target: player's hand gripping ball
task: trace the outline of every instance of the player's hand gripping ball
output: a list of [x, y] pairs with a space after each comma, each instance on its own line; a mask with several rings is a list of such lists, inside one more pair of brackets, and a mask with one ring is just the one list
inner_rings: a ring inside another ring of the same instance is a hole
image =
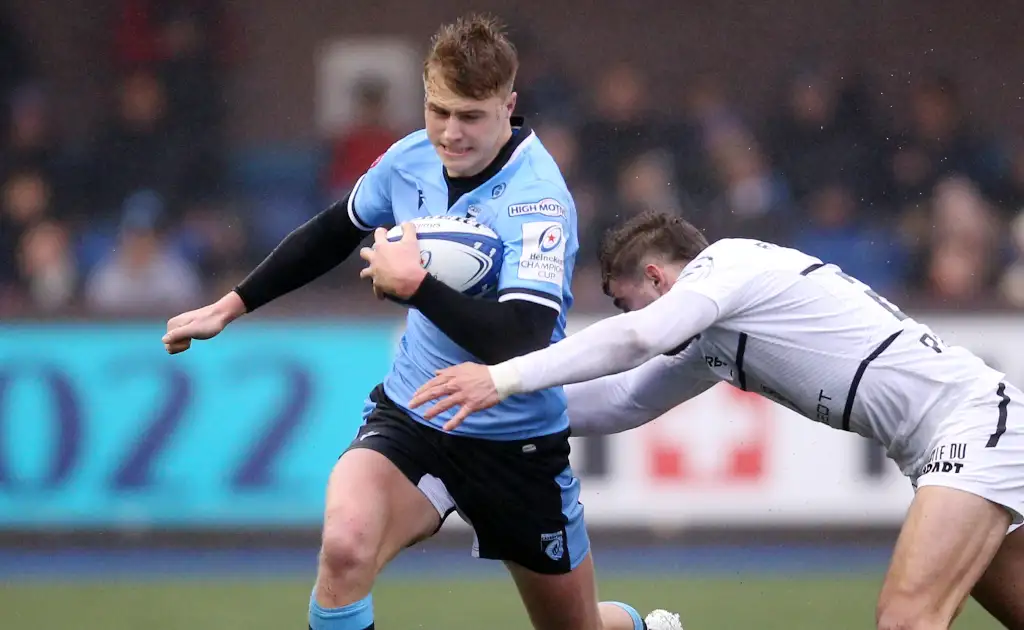
[[371, 264], [361, 272], [360, 277], [373, 279], [375, 295], [404, 303], [418, 288], [426, 272], [444, 284], [470, 296], [487, 296], [495, 293], [503, 254], [503, 246], [500, 239], [492, 229], [466, 217], [441, 216], [420, 218], [395, 227], [386, 232], [382, 229], [376, 230], [374, 247], [362, 249], [360, 256]]

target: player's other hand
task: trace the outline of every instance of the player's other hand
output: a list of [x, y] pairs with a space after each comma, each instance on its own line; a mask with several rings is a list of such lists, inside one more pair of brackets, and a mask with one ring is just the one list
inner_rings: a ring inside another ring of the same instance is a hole
[[360, 278], [372, 278], [374, 294], [379, 298], [386, 294], [405, 300], [409, 299], [418, 289], [426, 275], [421, 263], [419, 246], [415, 226], [411, 223], [402, 223], [402, 238], [394, 243], [387, 240], [387, 231], [379, 227], [374, 234], [374, 246], [361, 248], [360, 257], [370, 264], [360, 272]]
[[170, 354], [176, 354], [189, 349], [192, 340], [205, 340], [216, 336], [232, 321], [245, 313], [245, 306], [238, 294], [232, 291], [217, 302], [198, 309], [183, 313], [169, 320], [167, 326], [167, 332], [162, 338], [166, 351]]
[[443, 426], [445, 431], [451, 431], [460, 425], [471, 413], [492, 407], [501, 401], [487, 366], [473, 363], [464, 363], [459, 365], [439, 370], [436, 376], [418, 389], [410, 401], [410, 407], [414, 409], [430, 401], [437, 400], [436, 404], [424, 413], [425, 418], [430, 419], [458, 405], [460, 410]]

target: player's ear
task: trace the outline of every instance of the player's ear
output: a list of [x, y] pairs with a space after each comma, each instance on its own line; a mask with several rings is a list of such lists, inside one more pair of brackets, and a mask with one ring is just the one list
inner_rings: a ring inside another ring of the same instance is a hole
[[511, 91], [506, 101], [505, 105], [506, 117], [510, 117], [514, 111], [517, 100], [517, 94], [515, 91]]
[[645, 265], [644, 270], [644, 274], [652, 283], [656, 287], [661, 287], [665, 280], [664, 274], [660, 268], [656, 265], [650, 263]]

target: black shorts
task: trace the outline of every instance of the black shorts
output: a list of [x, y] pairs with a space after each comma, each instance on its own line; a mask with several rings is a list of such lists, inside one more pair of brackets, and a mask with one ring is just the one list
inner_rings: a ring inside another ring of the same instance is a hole
[[475, 529], [473, 556], [516, 563], [538, 573], [566, 574], [582, 561], [589, 550], [589, 539], [584, 525], [583, 507], [579, 500], [579, 482], [569, 466], [569, 431], [525, 440], [497, 441], [450, 434], [416, 421], [386, 396], [380, 385], [369, 396], [375, 406], [348, 448], [369, 448], [386, 456], [431, 501], [443, 521], [455, 509]]

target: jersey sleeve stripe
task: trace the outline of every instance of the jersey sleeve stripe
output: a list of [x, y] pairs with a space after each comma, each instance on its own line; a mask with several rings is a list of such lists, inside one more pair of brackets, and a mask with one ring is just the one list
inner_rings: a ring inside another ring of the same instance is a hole
[[1005, 383], [999, 382], [996, 393], [1000, 400], [998, 407], [998, 418], [996, 430], [990, 437], [985, 448], [991, 448], [995, 447], [1006, 430], [1007, 410], [1010, 400], [1009, 396], [1005, 394]]
[[700, 335], [697, 335], [686, 340], [681, 344], [675, 348], [663, 354], [663, 356], [667, 356], [672, 357], [677, 355], [684, 351], [695, 341], [700, 338]]
[[857, 390], [865, 372], [870, 363], [879, 356], [899, 337], [903, 330], [898, 330], [883, 341], [868, 357], [861, 361], [851, 383], [843, 413], [842, 420], [842, 429], [849, 432], [852, 412]]
[[736, 354], [735, 365], [737, 381], [741, 390], [746, 391], [747, 389], [746, 377], [743, 366], [745, 350], [748, 338], [748, 333], [740, 333], [738, 343]]
[[372, 231], [373, 227], [360, 220], [355, 210], [355, 200], [357, 192], [365, 176], [365, 173], [357, 180], [349, 196], [347, 207], [348, 215], [353, 224], [358, 228], [364, 231]]
[[560, 296], [545, 291], [529, 288], [512, 286], [514, 287], [507, 287], [498, 291], [499, 300], [501, 296], [514, 293], [517, 294], [525, 294], [555, 302], [560, 306], [562, 301]]
[[815, 271], [827, 265], [824, 263], [816, 263], [809, 266], [799, 273], [802, 276], [806, 276]]
[[531, 291], [524, 289], [513, 289], [499, 294], [498, 301], [503, 302], [514, 300], [522, 300], [545, 306], [561, 313], [561, 302], [549, 294], [537, 291]]

